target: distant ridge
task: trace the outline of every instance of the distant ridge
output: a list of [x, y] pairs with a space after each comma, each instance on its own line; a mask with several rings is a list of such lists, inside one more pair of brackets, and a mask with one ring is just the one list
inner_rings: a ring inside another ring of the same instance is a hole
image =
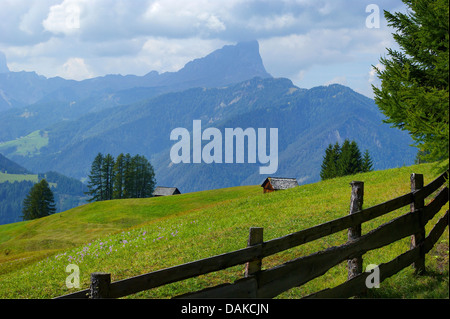
[[4, 173], [15, 174], [31, 174], [29, 171], [18, 164], [10, 160], [4, 156], [0, 153], [0, 172]]
[[[155, 71], [150, 71], [145, 76], [110, 74], [80, 81], [68, 80], [59, 77], [47, 78], [34, 72], [10, 72], [6, 64], [6, 59], [0, 51], [0, 112], [9, 108], [21, 107], [45, 100], [48, 96], [66, 99], [70, 102], [85, 99], [93, 95], [97, 96], [102, 95], [113, 97], [121, 91], [139, 88], [152, 88], [146, 91], [150, 96], [197, 87], [204, 87], [209, 88], [229, 85], [257, 77], [266, 78], [272, 77], [265, 69], [259, 51], [259, 45], [257, 40], [228, 45], [214, 51], [206, 56], [189, 62], [179, 71], [159, 73]], [[4, 102], [2, 96], [8, 97]], [[129, 99], [123, 103], [130, 103]]]

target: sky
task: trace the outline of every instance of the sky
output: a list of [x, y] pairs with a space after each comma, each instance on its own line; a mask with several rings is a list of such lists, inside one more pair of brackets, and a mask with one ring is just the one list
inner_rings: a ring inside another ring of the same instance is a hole
[[68, 79], [80, 80], [108, 74], [126, 74], [144, 75], [151, 71], [165, 72], [179, 70], [189, 61], [202, 57], [225, 45], [257, 39], [260, 46], [260, 52], [265, 68], [272, 76], [289, 78], [297, 87], [308, 88], [335, 83], [343, 84], [369, 97], [373, 97], [371, 85], [379, 85], [372, 65], [379, 66], [379, 59], [387, 54], [386, 48], [397, 48], [392, 36], [394, 30], [388, 27], [382, 11], [405, 12], [406, 8], [402, 0], [183, 0], [0, 0], [0, 49], [5, 55], [9, 71], [33, 71], [47, 77], [59, 76]]

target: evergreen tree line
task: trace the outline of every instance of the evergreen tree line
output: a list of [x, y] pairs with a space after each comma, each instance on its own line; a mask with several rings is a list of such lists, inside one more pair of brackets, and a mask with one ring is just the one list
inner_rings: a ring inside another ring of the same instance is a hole
[[321, 168], [320, 176], [322, 180], [364, 172], [368, 172], [373, 170], [373, 162], [367, 149], [362, 156], [356, 141], [351, 142], [346, 138], [341, 147], [337, 141], [335, 145], [330, 144], [325, 151]]
[[98, 153], [91, 165], [91, 169], [88, 184], [89, 191], [85, 193], [91, 197], [88, 201], [99, 201], [115, 199], [134, 198], [144, 198], [152, 196], [155, 185], [155, 174], [152, 166], [144, 156], [136, 155], [132, 157], [130, 154], [119, 154], [116, 159], [110, 154], [105, 155]]

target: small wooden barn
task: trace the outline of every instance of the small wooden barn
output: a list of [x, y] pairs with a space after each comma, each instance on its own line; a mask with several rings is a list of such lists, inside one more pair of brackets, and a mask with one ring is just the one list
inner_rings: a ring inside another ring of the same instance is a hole
[[155, 197], [162, 196], [168, 196], [180, 194], [182, 193], [175, 187], [167, 187], [159, 186], [157, 187], [156, 187], [153, 193], [154, 198]]
[[263, 186], [263, 191], [264, 193], [287, 189], [292, 188], [298, 186], [298, 181], [294, 178], [287, 178], [273, 177], [269, 177], [265, 179], [265, 180], [261, 185], [262, 188]]

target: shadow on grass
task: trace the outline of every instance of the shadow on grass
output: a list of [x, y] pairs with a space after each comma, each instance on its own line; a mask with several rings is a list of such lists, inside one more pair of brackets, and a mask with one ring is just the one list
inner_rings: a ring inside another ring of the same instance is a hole
[[427, 272], [423, 275], [409, 274], [400, 278], [391, 277], [382, 282], [379, 289], [369, 289], [365, 297], [363, 298], [406, 299], [449, 299], [449, 275], [448, 271], [443, 272], [443, 273], [427, 269]]

